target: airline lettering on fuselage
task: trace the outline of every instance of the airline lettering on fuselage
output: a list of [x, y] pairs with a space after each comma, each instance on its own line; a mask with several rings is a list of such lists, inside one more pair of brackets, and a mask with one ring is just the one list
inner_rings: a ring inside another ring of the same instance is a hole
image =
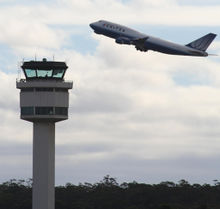
[[104, 22], [103, 26], [107, 28], [112, 28], [110, 29], [117, 30], [123, 32], [125, 32], [125, 30], [120, 27], [108, 24], [105, 24]]

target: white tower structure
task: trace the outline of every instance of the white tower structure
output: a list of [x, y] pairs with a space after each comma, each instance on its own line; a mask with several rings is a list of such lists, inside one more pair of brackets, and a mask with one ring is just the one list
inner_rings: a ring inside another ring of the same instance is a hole
[[71, 82], [64, 81], [64, 76], [67, 69], [68, 68], [65, 62], [47, 61], [44, 57], [43, 61], [37, 61], [23, 62], [22, 68], [26, 79], [17, 80], [16, 86], [20, 91], [20, 118], [33, 123], [33, 175], [32, 208], [35, 209], [55, 209], [55, 132], [55, 124], [56, 122], [68, 119], [69, 95], [68, 90], [72, 89], [73, 83]]

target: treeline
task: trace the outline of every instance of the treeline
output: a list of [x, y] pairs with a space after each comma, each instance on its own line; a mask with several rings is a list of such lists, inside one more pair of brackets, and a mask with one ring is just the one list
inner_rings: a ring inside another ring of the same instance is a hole
[[[64, 186], [60, 186], [56, 187], [56, 209], [220, 209], [220, 181], [215, 180], [213, 185], [206, 184], [202, 185], [198, 184], [190, 184], [184, 180], [180, 180], [177, 184], [169, 181], [158, 184], [144, 184], [135, 182], [118, 184], [116, 179], [109, 176], [105, 176], [102, 181], [94, 184], [87, 183], [75, 185], [68, 183]], [[0, 184], [0, 209], [31, 209], [32, 195], [32, 180], [23, 181], [25, 180], [11, 180]]]

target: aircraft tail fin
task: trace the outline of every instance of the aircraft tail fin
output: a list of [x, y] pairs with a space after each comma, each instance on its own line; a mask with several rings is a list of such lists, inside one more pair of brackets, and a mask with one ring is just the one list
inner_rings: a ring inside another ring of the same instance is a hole
[[213, 40], [214, 40], [217, 35], [212, 33], [210, 33], [206, 35], [186, 45], [186, 46], [197, 49], [202, 51], [206, 51], [206, 50], [209, 46]]

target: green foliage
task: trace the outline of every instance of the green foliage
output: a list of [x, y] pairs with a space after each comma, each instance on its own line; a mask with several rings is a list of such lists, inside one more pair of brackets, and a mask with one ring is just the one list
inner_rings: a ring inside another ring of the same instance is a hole
[[159, 206], [158, 209], [171, 209], [171, 207], [169, 205], [163, 204]]
[[[116, 179], [107, 175], [99, 182], [94, 184], [86, 183], [76, 185], [68, 183], [64, 186], [60, 186], [56, 187], [56, 209], [220, 209], [220, 183], [216, 180], [214, 181], [214, 185], [204, 184], [205, 185], [195, 184], [191, 185], [185, 180], [180, 180], [177, 184], [168, 181], [153, 185], [134, 182], [127, 183], [125, 182], [121, 184], [117, 183]], [[0, 209], [31, 209], [31, 202], [32, 180], [30, 179], [26, 181], [13, 179], [0, 185]]]
[[5, 209], [30, 209], [31, 207], [31, 184], [32, 186], [31, 180], [23, 181], [25, 180], [17, 180], [13, 179], [0, 185], [0, 208]]

